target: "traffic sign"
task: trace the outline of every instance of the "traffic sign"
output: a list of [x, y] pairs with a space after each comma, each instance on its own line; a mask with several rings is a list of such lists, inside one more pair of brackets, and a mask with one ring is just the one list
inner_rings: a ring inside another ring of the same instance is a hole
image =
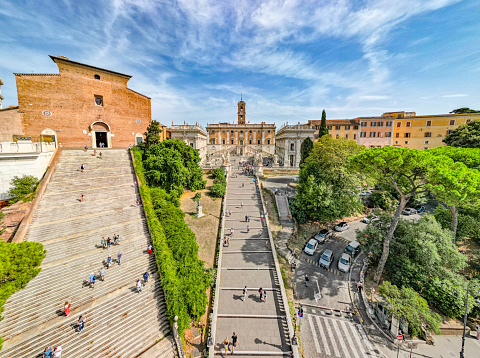
[[298, 315], [299, 317], [303, 317], [303, 312], [300, 312], [299, 310]]
[[398, 335], [397, 339], [399, 340], [397, 341], [402, 341], [403, 340], [403, 336], [402, 335]]

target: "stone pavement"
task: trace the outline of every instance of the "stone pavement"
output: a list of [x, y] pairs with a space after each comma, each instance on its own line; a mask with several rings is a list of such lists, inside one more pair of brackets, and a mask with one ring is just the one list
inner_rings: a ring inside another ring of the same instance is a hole
[[[210, 352], [210, 357], [223, 355], [225, 351], [223, 342], [226, 336], [231, 343], [233, 331], [238, 337], [238, 344], [235, 350], [235, 356], [273, 356], [298, 357], [298, 347], [290, 345], [293, 332], [281, 277], [275, 251], [272, 247], [273, 243], [266, 218], [261, 219], [264, 208], [258, 187], [253, 178], [239, 173], [236, 177], [229, 176], [224, 210], [231, 211], [231, 216], [224, 216], [222, 232], [230, 239], [229, 246], [220, 248], [216, 293], [212, 323], [212, 329], [214, 337], [214, 348]], [[261, 286], [267, 294], [266, 302], [260, 299], [258, 290]], [[243, 289], [246, 285], [248, 290], [245, 301], [243, 299]], [[249, 223], [244, 219], [247, 214], [251, 217]], [[230, 235], [230, 228], [234, 229], [234, 234]]]
[[[62, 345], [64, 357], [130, 357], [142, 355], [148, 357], [149, 348], [154, 347], [156, 357], [172, 357], [175, 353], [169, 323], [164, 314], [166, 308], [153, 257], [145, 252], [150, 239], [142, 207], [136, 205], [138, 194], [133, 170], [127, 150], [102, 150], [102, 159], [93, 155], [93, 151], [64, 150], [43, 196], [26, 235], [26, 240], [41, 242], [48, 253], [41, 265], [42, 271], [23, 289], [8, 298], [0, 325], [0, 334], [5, 340], [0, 357], [35, 357], [40, 356], [46, 346]], [[92, 272], [98, 275], [110, 254], [115, 264], [107, 270], [105, 281], [97, 280], [94, 289], [88, 287], [88, 278]], [[119, 246], [112, 245], [109, 249], [103, 249], [100, 242], [102, 237], [111, 237], [118, 233], [122, 239]], [[135, 282], [147, 269], [152, 275], [140, 294], [136, 293]], [[79, 315], [87, 315], [86, 329], [79, 334], [75, 326]], [[69, 317], [64, 316], [63, 307], [65, 301], [70, 302], [72, 311]], [[116, 261], [118, 252], [123, 254], [121, 266]], [[80, 173], [80, 166], [85, 163], [85, 171]], [[83, 192], [84, 202], [80, 199]]]

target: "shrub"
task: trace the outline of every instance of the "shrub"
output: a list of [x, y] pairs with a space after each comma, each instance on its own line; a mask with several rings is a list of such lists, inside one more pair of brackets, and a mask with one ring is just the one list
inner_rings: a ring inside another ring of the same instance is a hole
[[226, 181], [225, 176], [225, 170], [224, 172], [223, 168], [215, 168], [212, 173], [214, 177], [214, 178]]
[[195, 201], [200, 199], [201, 197], [201, 192], [197, 192], [193, 198], [194, 199], [191, 199]]
[[307, 220], [307, 216], [305, 212], [300, 208], [297, 206], [297, 202], [295, 198], [291, 198], [287, 201], [289, 202], [290, 213], [291, 212], [293, 217], [296, 219], [299, 224], [304, 224]]
[[214, 183], [211, 188], [210, 191], [212, 195], [213, 196], [218, 198], [223, 197], [226, 193], [226, 185], [222, 183], [218, 182], [214, 182]]
[[[43, 250], [43, 245], [35, 242], [7, 243], [0, 240], [0, 315], [3, 311], [5, 302], [12, 294], [22, 288], [41, 271], [40, 265], [47, 252]], [[0, 337], [0, 350], [2, 340]]]
[[25, 176], [19, 177], [15, 176], [10, 183], [12, 187], [9, 192], [10, 197], [11, 195], [10, 203], [15, 203], [21, 200], [26, 201], [27, 196], [34, 193], [39, 183], [39, 180], [33, 176], [27, 175], [23, 175]]

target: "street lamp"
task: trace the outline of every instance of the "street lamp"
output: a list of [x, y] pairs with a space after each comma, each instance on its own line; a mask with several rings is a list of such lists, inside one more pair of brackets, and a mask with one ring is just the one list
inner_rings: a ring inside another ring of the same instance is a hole
[[[471, 281], [469, 281], [467, 287], [467, 291], [465, 307], [464, 322], [463, 334], [462, 339], [462, 346], [460, 354], [460, 358], [464, 358], [465, 357], [464, 354], [465, 336], [466, 327], [467, 319], [468, 307], [468, 303], [469, 289]], [[476, 299], [478, 300], [476, 301], [480, 303], [480, 299]]]

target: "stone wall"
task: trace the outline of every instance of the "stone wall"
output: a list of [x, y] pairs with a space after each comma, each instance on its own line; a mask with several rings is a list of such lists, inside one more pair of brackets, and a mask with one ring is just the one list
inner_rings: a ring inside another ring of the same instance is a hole
[[49, 164], [54, 152], [50, 151], [51, 152], [38, 152], [16, 153], [0, 153], [0, 200], [4, 200], [9, 199], [8, 192], [10, 189], [10, 182], [14, 176], [32, 175], [39, 179], [42, 178]]

